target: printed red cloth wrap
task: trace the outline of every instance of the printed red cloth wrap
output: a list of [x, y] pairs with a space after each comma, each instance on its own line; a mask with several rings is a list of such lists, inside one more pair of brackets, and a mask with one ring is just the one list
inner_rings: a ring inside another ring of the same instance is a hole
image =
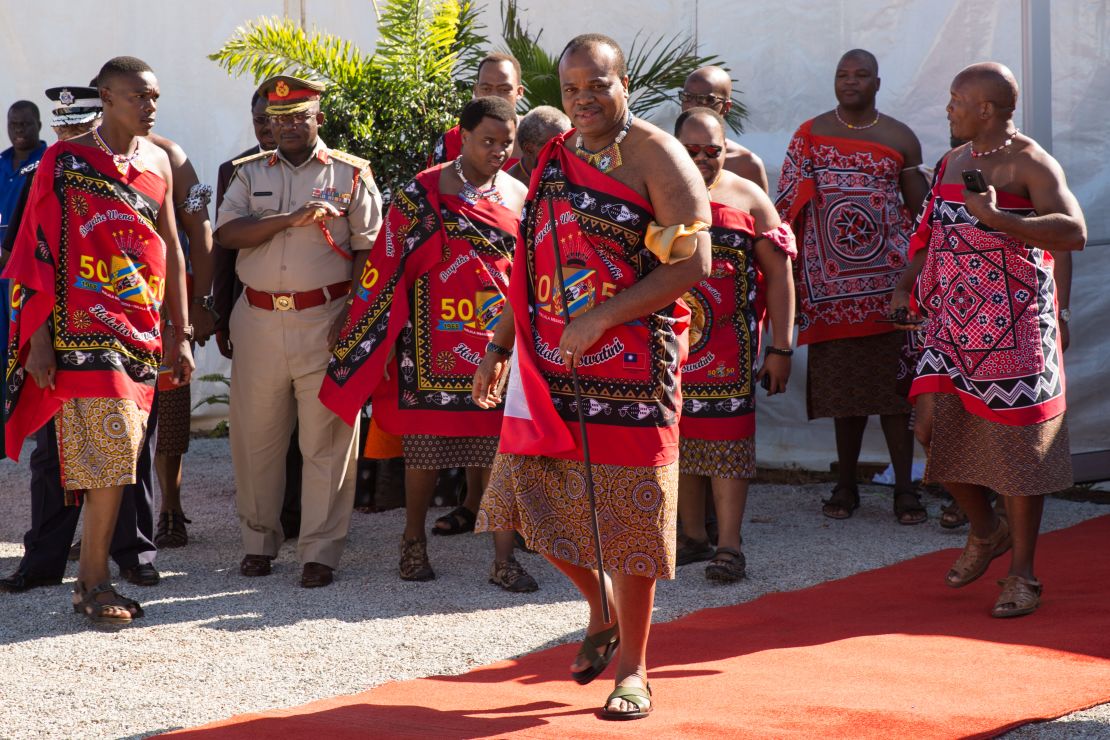
[[[1005, 425], [1028, 425], [1054, 418], [1065, 411], [1065, 379], [1059, 342], [1052, 254], [985, 226], [965, 210], [961, 184], [943, 184], [935, 186], [928, 210], [915, 239], [929, 250], [916, 286], [917, 301], [928, 320], [922, 353], [911, 389], [911, 397], [930, 392], [956, 393], [969, 413]], [[1036, 215], [1029, 200], [1001, 191], [997, 196], [998, 208], [1022, 216]]]
[[[523, 239], [518, 248], [510, 291], [516, 327], [516, 339], [501, 437], [501, 452], [582, 460], [572, 379], [558, 348], [564, 325], [552, 235], [557, 232], [562, 255], [562, 270], [572, 319], [644, 278], [659, 262], [644, 246], [644, 235], [654, 214], [649, 204], [631, 189], [567, 152], [563, 142], [576, 133], [572, 130], [551, 140], [541, 154], [525, 210]], [[685, 359], [689, 311], [680, 300], [660, 311], [609, 330], [583, 355], [579, 373], [592, 463], [628, 466], [661, 466], [677, 459], [680, 408], [679, 367]], [[549, 202], [554, 209], [558, 229], [551, 229]]]
[[[149, 412], [161, 357], [160, 308], [165, 292], [166, 247], [156, 229], [157, 217], [167, 186], [155, 172], [131, 170], [122, 177], [109, 156], [94, 148], [60, 141], [47, 150], [36, 176], [10, 262], [3, 276], [12, 280], [10, 333], [5, 378], [7, 393], [4, 410], [7, 456], [17, 458], [24, 439], [53, 417], [68, 398], [126, 398]], [[55, 389], [41, 389], [24, 370], [32, 334], [47, 321], [52, 336], [57, 364]]]
[[755, 391], [754, 376], [759, 363], [760, 328], [765, 309], [762, 293], [762, 277], [755, 260], [754, 243], [757, 238], [767, 238], [792, 258], [797, 254], [790, 228], [785, 225], [759, 237], [755, 236], [754, 220], [747, 212], [719, 203], [711, 203], [713, 218], [711, 229], [712, 264], [710, 277], [696, 285], [682, 297], [692, 313], [689, 332], [689, 356], [682, 368], [683, 410], [680, 425], [681, 437], [717, 440], [735, 440], [753, 435], [755, 430]]
[[501, 410], [480, 410], [471, 399], [473, 376], [501, 314], [507, 294], [511, 261], [519, 236], [519, 223], [513, 211], [484, 199], [471, 205], [454, 196], [440, 194], [437, 183], [445, 165], [427, 169], [396, 193], [355, 292], [349, 316], [332, 357], [320, 395], [321, 401], [351, 425], [366, 402], [373, 395], [373, 416], [384, 431], [393, 434], [455, 436], [497, 436], [501, 426]]
[[[461, 127], [457, 125], [438, 137], [426, 166], [430, 168], [436, 165], [453, 162], [461, 153], [462, 142], [461, 135]], [[518, 162], [519, 158], [508, 157], [502, 166], [502, 170], [507, 170], [511, 168]]]
[[872, 142], [813, 135], [811, 120], [802, 125], [791, 140], [780, 177], [776, 209], [801, 237], [800, 258], [795, 265], [795, 284], [799, 299], [799, 345], [835, 339], [872, 335], [892, 331], [891, 325], [875, 322], [888, 311], [889, 297], [907, 265], [907, 248], [913, 222], [901, 199], [900, 182], [903, 157], [893, 149]]

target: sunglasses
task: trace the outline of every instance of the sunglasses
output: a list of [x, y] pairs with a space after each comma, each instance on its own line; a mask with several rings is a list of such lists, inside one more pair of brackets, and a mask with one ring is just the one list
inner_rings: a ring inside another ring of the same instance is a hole
[[699, 153], [704, 153], [708, 159], [717, 159], [723, 151], [723, 147], [715, 145], [708, 145], [704, 146], [696, 145], [685, 145], [685, 148], [692, 158], [696, 158]]
[[679, 101], [684, 104], [692, 102], [699, 106], [710, 107], [728, 102], [728, 99], [710, 94], [695, 94], [683, 90], [678, 93]]

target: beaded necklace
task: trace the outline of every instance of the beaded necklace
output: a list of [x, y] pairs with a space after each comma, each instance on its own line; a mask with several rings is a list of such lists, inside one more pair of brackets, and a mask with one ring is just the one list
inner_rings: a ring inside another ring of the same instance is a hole
[[116, 154], [107, 144], [100, 135], [100, 128], [98, 125], [93, 132], [94, 140], [99, 148], [105, 153], [111, 157], [114, 165], [122, 176], [126, 176], [130, 167], [134, 167], [140, 173], [145, 171], [145, 167], [140, 156], [140, 148], [137, 139], [135, 150], [131, 155]]
[[634, 117], [629, 109], [622, 129], [611, 143], [597, 152], [592, 152], [583, 146], [583, 136], [579, 133], [576, 139], [575, 148], [576, 155], [603, 173], [607, 173], [621, 166], [622, 162], [620, 151], [620, 144], [628, 134]]
[[863, 130], [868, 129], [874, 126], [879, 122], [881, 115], [877, 110], [875, 119], [870, 123], [862, 125], [857, 125], [849, 123], [842, 118], [839, 112], [839, 104], [834, 110], [834, 114], [839, 123], [848, 128], [854, 130]]
[[972, 158], [980, 158], [989, 156], [998, 152], [1011, 145], [1015, 136], [1020, 132], [1017, 128], [1011, 133], [1006, 134], [1007, 138], [998, 146], [990, 150], [983, 152], [976, 152], [973, 145], [969, 146], [970, 153]]
[[463, 184], [457, 196], [465, 202], [473, 206], [479, 201], [484, 199], [503, 206], [504, 201], [497, 187], [496, 181], [498, 173], [495, 172], [489, 187], [484, 189], [480, 189], [468, 181], [464, 174], [461, 155], [454, 160], [454, 170]]

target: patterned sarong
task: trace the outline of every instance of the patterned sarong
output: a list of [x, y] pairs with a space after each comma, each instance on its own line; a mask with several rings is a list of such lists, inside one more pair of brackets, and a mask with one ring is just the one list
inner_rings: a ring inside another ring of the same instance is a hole
[[799, 345], [850, 337], [864, 336], [892, 331], [890, 325], [876, 322], [888, 309], [889, 297], [907, 265], [907, 244], [912, 227], [910, 215], [901, 200], [900, 180], [903, 158], [897, 151], [873, 142], [812, 135], [812, 120], [801, 125], [790, 143], [779, 182], [776, 205], [781, 217], [801, 235], [800, 258], [795, 265], [795, 282], [799, 300]]
[[[713, 222], [710, 230], [712, 249], [711, 276], [690, 289], [683, 297], [691, 312], [688, 359], [682, 368], [683, 411], [679, 429], [683, 438], [730, 440], [751, 436], [755, 431], [755, 393], [754, 378], [758, 363], [761, 321], [766, 310], [760, 288], [762, 280], [754, 255], [754, 221], [748, 213], [720, 203], [711, 203]], [[765, 235], [792, 258], [796, 256], [796, 249], [788, 225]]]
[[[38, 429], [70, 398], [128, 398], [146, 413], [151, 408], [162, 348], [159, 320], [165, 285], [165, 245], [156, 230], [157, 215], [165, 193], [165, 182], [152, 170], [120, 176], [110, 157], [94, 148], [61, 141], [48, 149], [40, 166], [5, 276], [13, 281], [11, 300], [12, 312], [5, 378], [7, 393], [4, 405], [7, 455], [17, 457], [24, 438]], [[41, 389], [23, 370], [33, 332], [48, 321], [57, 360], [56, 389]]]
[[321, 402], [350, 424], [373, 393], [373, 416], [384, 431], [394, 434], [429, 434], [443, 436], [498, 436], [502, 411], [478, 409], [471, 400], [473, 376], [504, 307], [512, 256], [518, 240], [519, 224], [513, 211], [483, 199], [473, 206], [453, 196], [439, 194], [438, 181], [443, 165], [423, 172], [394, 195], [386, 220], [365, 267], [350, 313], [329, 366], [320, 394]]
[[[562, 258], [562, 275], [572, 319], [637, 282], [660, 264], [643, 241], [654, 212], [648, 203], [634, 191], [566, 151], [564, 143], [574, 130], [554, 138], [541, 153], [525, 213], [523, 242], [518, 247], [510, 293], [517, 335], [509, 382], [500, 451], [582, 460], [572, 377], [557, 349], [564, 326], [552, 235], [557, 232]], [[609, 330], [584, 354], [578, 369], [593, 463], [632, 466], [663, 466], [676, 460], [680, 406], [679, 367], [686, 355], [687, 308], [680, 300], [660, 311]], [[552, 228], [549, 206], [555, 210], [556, 228]]]
[[[926, 393], [956, 393], [970, 413], [1001, 424], [1026, 425], [1052, 419], [1065, 411], [1065, 383], [1059, 342], [1052, 254], [983, 225], [965, 210], [960, 184], [935, 185], [924, 218], [914, 239], [915, 249], [927, 248], [928, 254], [916, 287], [916, 299], [929, 321], [925, 328], [925, 342], [910, 396]], [[1035, 216], [1031, 202], [1014, 194], [999, 192], [998, 208], [1022, 216]]]

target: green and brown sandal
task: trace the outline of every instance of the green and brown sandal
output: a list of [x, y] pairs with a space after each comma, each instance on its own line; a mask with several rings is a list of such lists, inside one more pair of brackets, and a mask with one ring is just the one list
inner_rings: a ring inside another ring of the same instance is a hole
[[586, 685], [599, 676], [607, 667], [616, 651], [620, 641], [618, 624], [614, 625], [593, 635], [587, 635], [581, 645], [577, 657], [587, 659], [590, 663], [588, 667], [579, 671], [572, 671], [571, 676], [579, 685]]
[[[646, 718], [652, 711], [651, 691], [650, 684], [644, 687], [636, 686], [618, 686], [609, 696], [606, 701], [606, 705], [602, 708], [600, 715], [601, 719], [620, 721]], [[619, 699], [636, 706], [637, 710], [625, 711], [615, 711], [610, 709], [609, 704], [615, 699]]]

